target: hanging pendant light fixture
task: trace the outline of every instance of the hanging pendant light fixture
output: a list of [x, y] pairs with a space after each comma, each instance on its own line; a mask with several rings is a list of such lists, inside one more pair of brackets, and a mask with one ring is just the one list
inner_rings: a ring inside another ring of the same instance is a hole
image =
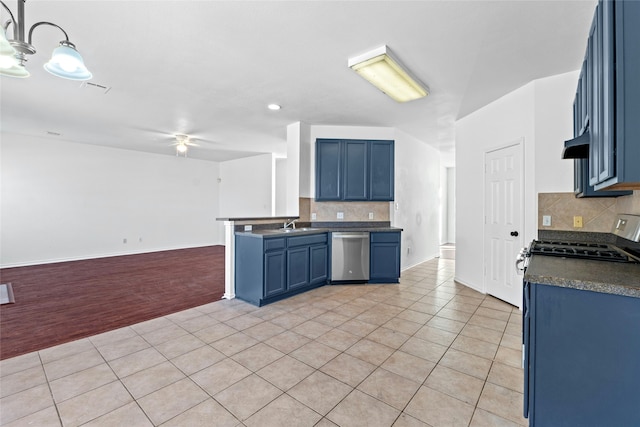
[[[42, 25], [52, 26], [61, 30], [65, 38], [53, 52], [51, 58], [44, 66], [45, 70], [56, 76], [73, 80], [88, 80], [92, 78], [92, 73], [87, 69], [81, 56], [76, 49], [74, 44], [70, 42], [67, 34], [64, 29], [54, 23], [42, 21], [31, 26], [28, 33], [28, 39], [25, 39], [25, 27], [24, 12], [25, 0], [18, 0], [18, 19], [16, 20], [10, 10], [2, 0], [0, 2], [11, 18], [3, 24], [0, 33], [0, 75], [22, 78], [29, 77], [30, 73], [25, 69], [26, 55], [36, 54], [36, 50], [32, 43], [32, 34], [35, 28]], [[10, 25], [13, 25], [13, 39], [7, 39], [6, 33]]]

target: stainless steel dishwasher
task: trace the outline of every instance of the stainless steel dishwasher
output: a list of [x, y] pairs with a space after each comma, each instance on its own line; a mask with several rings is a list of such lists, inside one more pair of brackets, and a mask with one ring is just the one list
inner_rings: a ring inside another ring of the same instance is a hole
[[369, 280], [369, 245], [370, 239], [369, 232], [332, 232], [331, 281], [345, 281], [362, 282]]

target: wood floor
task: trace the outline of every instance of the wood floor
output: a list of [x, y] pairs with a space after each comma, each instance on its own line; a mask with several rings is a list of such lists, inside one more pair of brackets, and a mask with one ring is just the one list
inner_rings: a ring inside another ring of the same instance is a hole
[[23, 267], [0, 269], [0, 283], [12, 283], [16, 303], [0, 305], [0, 360], [96, 334], [211, 302], [219, 300], [224, 292], [224, 246], [205, 247], [59, 263]]

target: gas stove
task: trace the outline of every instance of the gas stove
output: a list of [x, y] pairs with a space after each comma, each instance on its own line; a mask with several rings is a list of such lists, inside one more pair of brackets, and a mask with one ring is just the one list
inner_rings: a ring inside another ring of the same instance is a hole
[[608, 244], [584, 242], [560, 241], [534, 240], [530, 246], [528, 251], [530, 255], [540, 255], [562, 257], [614, 262], [631, 263], [640, 263], [639, 259], [630, 253], [616, 246]]
[[536, 255], [559, 257], [573, 259], [579, 259], [611, 262], [640, 264], [640, 252], [637, 248], [640, 240], [640, 216], [619, 214], [613, 228], [612, 233], [620, 246], [604, 243], [576, 241], [550, 240], [533, 240], [529, 246], [522, 249], [516, 261], [516, 270], [523, 271], [528, 266], [531, 256]]

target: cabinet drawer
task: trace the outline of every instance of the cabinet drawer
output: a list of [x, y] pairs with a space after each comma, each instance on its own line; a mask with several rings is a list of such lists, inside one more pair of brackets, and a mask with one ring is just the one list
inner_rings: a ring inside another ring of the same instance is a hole
[[318, 233], [320, 234], [307, 235], [291, 237], [288, 237], [288, 246], [289, 248], [308, 245], [319, 244], [327, 244], [327, 233]]
[[400, 232], [370, 232], [370, 243], [399, 243], [401, 239], [400, 238]]
[[282, 238], [276, 238], [264, 239], [264, 249], [265, 251], [276, 250], [283, 250], [285, 247], [285, 239], [284, 237]]

